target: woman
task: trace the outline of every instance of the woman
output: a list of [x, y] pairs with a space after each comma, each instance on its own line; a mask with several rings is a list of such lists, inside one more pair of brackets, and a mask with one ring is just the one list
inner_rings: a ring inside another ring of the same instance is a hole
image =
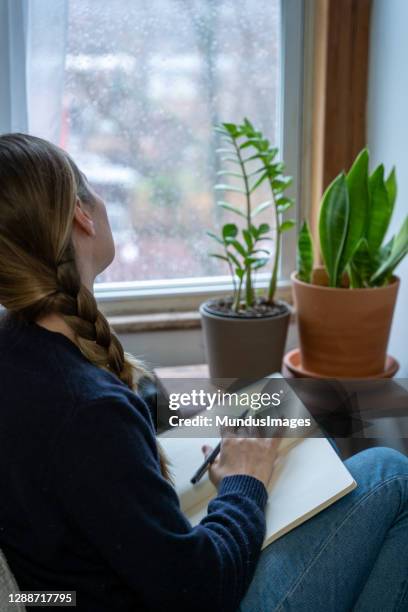
[[402, 610], [408, 607], [408, 459], [388, 449], [369, 450], [346, 462], [358, 483], [357, 489], [327, 510], [268, 547], [260, 556], [265, 525], [263, 514], [276, 451], [275, 440], [228, 439], [210, 473], [219, 495], [209, 504], [208, 516], [194, 529], [182, 513], [169, 478], [165, 459], [157, 447], [152, 420], [146, 405], [134, 391], [142, 368], [126, 354], [98, 308], [91, 290], [95, 279], [111, 262], [115, 251], [104, 204], [65, 151], [41, 139], [21, 134], [0, 136], [0, 303], [7, 309], [0, 330], [0, 500], [0, 545], [22, 591], [77, 591], [77, 609], [96, 612], [141, 610], [220, 611], [325, 610]]

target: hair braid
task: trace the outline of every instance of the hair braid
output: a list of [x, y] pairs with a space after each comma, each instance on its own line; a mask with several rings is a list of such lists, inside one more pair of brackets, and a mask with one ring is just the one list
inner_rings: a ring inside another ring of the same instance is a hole
[[[94, 295], [81, 283], [73, 251], [72, 243], [70, 242], [63, 257], [57, 265], [57, 278], [58, 288], [57, 299], [64, 300], [68, 306], [67, 311], [60, 311], [64, 319], [75, 334], [80, 350], [93, 363], [116, 374], [118, 378], [132, 390], [137, 391], [137, 381], [134, 374], [149, 376], [148, 371], [130, 355], [125, 353], [122, 345], [112, 330], [106, 318], [98, 308]], [[170, 478], [167, 462], [163, 452], [158, 444], [161, 469], [164, 476], [168, 479]]]
[[[93, 198], [81, 173], [74, 162], [64, 150], [42, 139], [24, 134], [8, 134], [0, 136], [0, 303], [8, 310], [24, 320], [32, 321], [51, 313], [56, 313], [62, 316], [73, 332], [77, 343], [84, 356], [92, 363], [113, 373], [132, 390], [136, 391], [139, 377], [149, 375], [139, 361], [125, 351], [103, 314], [99, 311], [94, 295], [82, 284], [76, 260], [72, 236], [72, 226], [77, 198], [89, 204], [92, 209]], [[161, 469], [164, 476], [170, 480], [165, 455], [158, 444]]]

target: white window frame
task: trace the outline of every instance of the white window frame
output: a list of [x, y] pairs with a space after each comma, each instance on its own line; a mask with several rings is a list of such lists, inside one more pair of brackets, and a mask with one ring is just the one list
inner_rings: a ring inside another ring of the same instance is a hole
[[0, 133], [13, 132], [17, 131], [26, 132], [28, 128], [27, 96], [26, 61], [27, 41], [28, 37], [27, 30], [27, 19], [28, 15], [27, 0], [0, 0], [0, 71], [1, 77], [0, 98]]
[[[280, 149], [287, 173], [293, 176], [294, 180], [290, 195], [295, 198], [296, 206], [294, 215], [298, 224], [302, 215], [301, 185], [302, 181], [302, 138], [305, 0], [281, 0], [282, 84], [280, 117], [282, 128]], [[94, 289], [97, 300], [107, 315], [154, 312], [195, 310], [205, 299], [231, 293], [232, 282], [229, 276], [208, 277], [108, 283], [96, 283]], [[0, 17], [8, 17], [0, 20], [0, 68], [4, 76], [3, 83], [9, 83], [9, 87], [2, 90], [10, 93], [8, 98], [0, 97], [0, 131], [27, 131], [27, 112], [25, 51], [27, 43], [27, 0], [0, 0]], [[278, 284], [278, 296], [285, 298], [289, 292], [291, 271], [295, 268], [296, 231], [285, 233], [282, 251], [280, 280]], [[266, 287], [271, 275], [267, 273], [258, 274], [256, 287]], [[18, 108], [18, 117], [12, 117], [12, 108]], [[12, 47], [8, 38], [13, 35]], [[13, 107], [13, 100], [19, 103]]]

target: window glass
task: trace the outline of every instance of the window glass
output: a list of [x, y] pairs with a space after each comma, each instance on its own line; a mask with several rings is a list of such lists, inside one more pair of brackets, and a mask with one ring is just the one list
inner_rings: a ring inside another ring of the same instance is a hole
[[[69, 0], [61, 143], [72, 155], [93, 186], [105, 200], [116, 244], [116, 257], [111, 267], [98, 278], [99, 282], [170, 279], [228, 274], [222, 262], [207, 256], [212, 244], [205, 231], [212, 230], [229, 216], [216, 206], [214, 186], [221, 161], [215, 151], [220, 144], [212, 125], [221, 121], [240, 122], [245, 115], [279, 147], [281, 130], [279, 119], [281, 80], [280, 0], [111, 0]], [[258, 192], [259, 201], [267, 199], [267, 193]], [[225, 198], [234, 203], [240, 201], [228, 194]]]

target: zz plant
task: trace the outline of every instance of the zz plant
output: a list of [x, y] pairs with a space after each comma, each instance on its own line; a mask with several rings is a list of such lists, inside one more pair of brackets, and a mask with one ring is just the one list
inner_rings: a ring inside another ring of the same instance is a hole
[[[222, 142], [222, 147], [216, 150], [225, 167], [216, 174], [226, 178], [226, 182], [216, 184], [214, 188], [217, 192], [233, 192], [241, 195], [243, 204], [242, 209], [223, 199], [217, 200], [217, 205], [233, 214], [240, 220], [239, 224], [229, 222], [223, 225], [219, 235], [213, 232], [206, 233], [223, 248], [221, 253], [210, 253], [211, 256], [225, 261], [228, 265], [234, 287], [232, 307], [234, 311], [251, 308], [255, 303], [254, 272], [267, 265], [273, 256], [272, 272], [264, 301], [269, 304], [273, 304], [277, 283], [282, 234], [293, 227], [295, 223], [293, 219], [282, 220], [282, 215], [294, 205], [294, 201], [283, 193], [292, 184], [292, 178], [284, 175], [284, 163], [275, 160], [279, 149], [272, 147], [261, 131], [255, 129], [246, 117], [241, 124], [227, 123], [218, 124], [214, 128]], [[258, 188], [265, 182], [269, 185], [270, 199], [253, 206], [253, 197]], [[274, 212], [273, 230], [267, 222], [256, 224], [256, 216], [270, 208]], [[265, 246], [265, 241], [272, 241], [274, 245], [273, 251]], [[236, 184], [228, 183], [228, 179], [232, 179]]]
[[[384, 286], [388, 284], [396, 267], [408, 252], [408, 215], [405, 219], [399, 231], [384, 244], [384, 240], [389, 226], [396, 198], [397, 190], [395, 167], [385, 179], [384, 167], [382, 163], [369, 175], [369, 154], [367, 149], [363, 149], [357, 157], [348, 173], [341, 172], [329, 186], [323, 195], [319, 219], [319, 234], [320, 248], [327, 273], [330, 287], [341, 287], [345, 273], [350, 288], [358, 288]], [[308, 283], [311, 283], [313, 266], [313, 245], [309, 228], [306, 221], [300, 230], [298, 240], [298, 279]]]

